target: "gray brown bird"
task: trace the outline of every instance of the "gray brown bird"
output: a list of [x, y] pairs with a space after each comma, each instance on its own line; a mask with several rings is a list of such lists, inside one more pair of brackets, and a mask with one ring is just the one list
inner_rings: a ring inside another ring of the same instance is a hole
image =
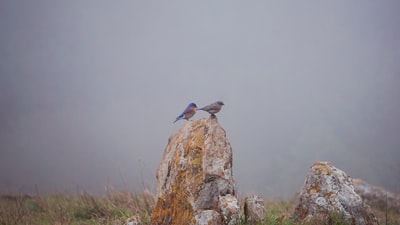
[[221, 109], [224, 104], [222, 101], [218, 101], [198, 109], [201, 110], [206, 111], [213, 115], [216, 113], [218, 113]]

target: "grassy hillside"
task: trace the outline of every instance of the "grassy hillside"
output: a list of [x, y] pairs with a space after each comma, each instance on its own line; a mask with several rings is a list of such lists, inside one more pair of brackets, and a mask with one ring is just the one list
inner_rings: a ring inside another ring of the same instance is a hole
[[[115, 192], [109, 193], [105, 196], [100, 197], [87, 194], [72, 195], [66, 194], [59, 194], [44, 196], [12, 195], [2, 195], [0, 199], [0, 225], [29, 224], [49, 224], [53, 225], [70, 224], [98, 224], [121, 225], [131, 216], [138, 215], [144, 224], [149, 224], [150, 217], [152, 208], [155, 203], [154, 197], [148, 190], [141, 193]], [[263, 224], [290, 225], [296, 224], [290, 219], [296, 204], [292, 201], [266, 201], [266, 222]], [[381, 224], [400, 224], [400, 213], [391, 211], [387, 212], [378, 208], [374, 208], [375, 213], [379, 218]], [[339, 221], [335, 224], [344, 224]], [[243, 221], [241, 225], [247, 225]]]

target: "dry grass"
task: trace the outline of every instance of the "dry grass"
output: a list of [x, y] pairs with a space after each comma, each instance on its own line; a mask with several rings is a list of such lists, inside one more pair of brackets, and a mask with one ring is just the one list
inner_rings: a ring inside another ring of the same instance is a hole
[[[136, 193], [113, 191], [108, 191], [105, 196], [97, 196], [86, 194], [77, 194], [73, 195], [65, 194], [59, 194], [43, 196], [36, 196], [9, 194], [0, 196], [0, 225], [29, 224], [47, 224], [51, 225], [74, 224], [101, 224], [120, 225], [124, 224], [127, 219], [135, 215], [139, 216], [143, 224], [149, 224], [151, 212], [155, 204], [155, 198], [150, 192], [145, 190], [140, 193]], [[294, 225], [291, 215], [293, 214], [295, 204], [294, 201], [265, 201], [266, 219], [263, 225]], [[382, 225], [391, 225], [400, 224], [400, 213], [395, 210], [387, 210], [377, 207], [373, 207], [375, 213]], [[241, 225], [247, 225], [243, 221]], [[343, 223], [334, 223], [337, 224], [345, 224]]]
[[381, 225], [400, 225], [400, 209], [387, 209], [384, 205], [382, 209], [382, 206], [372, 206], [372, 208]]
[[0, 203], [0, 225], [25, 224], [110, 224], [115, 225], [124, 223], [126, 219], [134, 215], [139, 215], [141, 219], [144, 223], [148, 223], [153, 205], [155, 201], [153, 196], [148, 190], [141, 193], [135, 194], [128, 192], [110, 192], [105, 196], [97, 196], [86, 194], [74, 195], [64, 194], [60, 194], [45, 196], [34, 196], [10, 194], [1, 196]]

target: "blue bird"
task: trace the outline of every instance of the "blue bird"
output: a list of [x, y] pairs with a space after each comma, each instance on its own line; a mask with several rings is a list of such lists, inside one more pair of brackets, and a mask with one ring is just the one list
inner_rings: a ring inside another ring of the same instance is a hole
[[190, 103], [183, 112], [183, 113], [178, 116], [174, 122], [174, 123], [179, 120], [182, 119], [184, 119], [189, 120], [196, 112], [197, 105], [194, 103]]
[[211, 115], [215, 115], [214, 114], [219, 112], [224, 104], [222, 101], [219, 101], [212, 103], [199, 109], [200, 110], [206, 111], [210, 113]]

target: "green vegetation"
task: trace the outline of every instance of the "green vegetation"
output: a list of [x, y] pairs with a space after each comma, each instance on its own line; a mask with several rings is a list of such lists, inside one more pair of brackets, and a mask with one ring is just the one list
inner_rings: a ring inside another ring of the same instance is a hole
[[[87, 194], [77, 194], [73, 195], [65, 194], [59, 194], [44, 196], [12, 195], [12, 194], [0, 196], [0, 225], [29, 224], [57, 225], [66, 224], [84, 224], [90, 225], [98, 224], [123, 225], [128, 218], [137, 214], [144, 224], [149, 224], [152, 207], [155, 205], [155, 198], [150, 192], [146, 191], [140, 193], [118, 192], [114, 191], [109, 193], [105, 196], [95, 196]], [[295, 225], [291, 217], [293, 213], [295, 205], [294, 201], [265, 201], [266, 217], [266, 221], [260, 225]], [[400, 212], [395, 210], [386, 210], [375, 207], [374, 211], [381, 224], [387, 224], [389, 225], [400, 224]], [[333, 221], [333, 224], [339, 225], [346, 224], [341, 221]], [[247, 225], [243, 218], [240, 225]]]

